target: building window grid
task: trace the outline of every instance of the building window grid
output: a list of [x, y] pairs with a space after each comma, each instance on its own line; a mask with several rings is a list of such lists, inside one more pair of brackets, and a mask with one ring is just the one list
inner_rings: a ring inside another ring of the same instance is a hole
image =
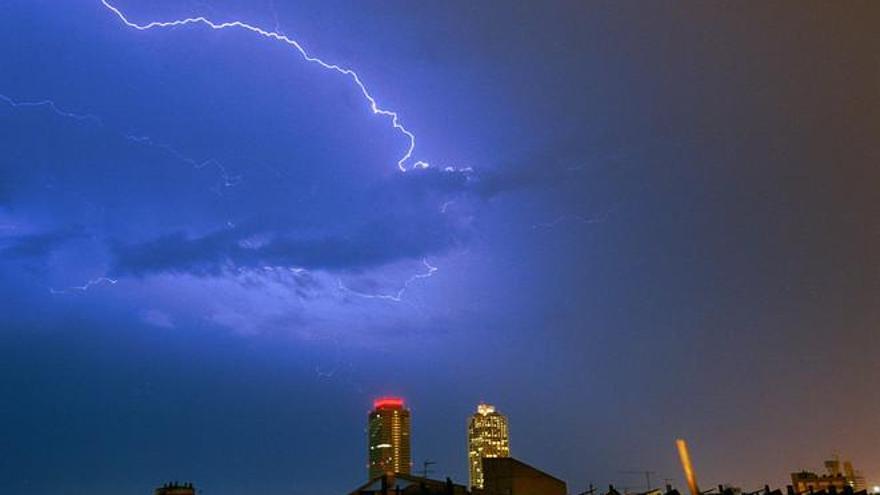
[[494, 407], [481, 404], [478, 408], [478, 413], [472, 417], [468, 432], [471, 482], [472, 487], [483, 488], [483, 480], [482, 459], [490, 457], [509, 457], [509, 446], [508, 425], [505, 417], [499, 413], [495, 412]]

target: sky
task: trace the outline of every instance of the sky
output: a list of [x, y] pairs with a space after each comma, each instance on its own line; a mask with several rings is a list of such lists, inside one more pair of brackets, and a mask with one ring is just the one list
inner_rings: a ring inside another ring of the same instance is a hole
[[[595, 484], [642, 490], [644, 469], [683, 487], [673, 440], [686, 437], [702, 485], [729, 483], [748, 489], [783, 484], [794, 469], [817, 469], [834, 452], [850, 460], [873, 482], [880, 482], [878, 362], [880, 335], [880, 4], [874, 2], [468, 2], [221, 0], [116, 1], [116, 12], [100, 0], [7, 0], [0, 18], [0, 479], [7, 491], [51, 494], [143, 494], [168, 481], [192, 481], [206, 494], [345, 494], [366, 480], [366, 416], [374, 397], [397, 393], [412, 410], [413, 463], [434, 460], [434, 475], [467, 482], [465, 422], [479, 401], [489, 401], [510, 418], [512, 455], [567, 481], [571, 494]], [[239, 27], [212, 29], [203, 22], [138, 30], [149, 22], [202, 17], [219, 24], [238, 20], [275, 37]]]

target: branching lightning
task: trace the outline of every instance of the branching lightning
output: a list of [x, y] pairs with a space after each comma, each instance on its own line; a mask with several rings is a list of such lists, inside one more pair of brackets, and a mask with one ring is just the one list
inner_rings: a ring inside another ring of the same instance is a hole
[[220, 172], [223, 187], [232, 187], [240, 183], [242, 176], [234, 175], [230, 175], [225, 167], [217, 160], [213, 158], [200, 162], [183, 154], [173, 147], [164, 143], [157, 142], [148, 136], [142, 136], [127, 134], [123, 136], [129, 141], [140, 144], [163, 150], [176, 159], [190, 165], [196, 169], [202, 169], [209, 166], [215, 166]]
[[215, 30], [234, 28], [242, 29], [262, 36], [282, 42], [295, 49], [305, 61], [319, 66], [326, 70], [336, 72], [349, 78], [357, 87], [374, 114], [388, 118], [393, 128], [407, 138], [408, 144], [406, 151], [397, 162], [398, 169], [402, 172], [415, 168], [419, 169], [429, 167], [429, 163], [422, 161], [416, 161], [409, 165], [416, 146], [416, 138], [414, 134], [401, 124], [399, 116], [397, 112], [380, 107], [375, 98], [369, 91], [358, 74], [353, 70], [334, 63], [327, 62], [311, 54], [297, 41], [280, 32], [274, 31], [269, 31], [242, 21], [215, 22], [203, 16], [193, 17], [168, 21], [152, 21], [145, 24], [140, 24], [132, 21], [118, 8], [106, 0], [101, 0], [102, 4], [113, 13], [127, 26], [141, 31], [145, 31], [156, 28], [165, 28], [195, 24], [201, 24]]
[[[415, 160], [416, 135], [402, 124], [398, 113], [380, 106], [377, 100], [367, 88], [359, 74], [350, 68], [326, 61], [309, 53], [298, 41], [281, 31], [276, 14], [275, 31], [269, 31], [242, 21], [216, 22], [204, 16], [165, 21], [135, 22], [129, 19], [125, 13], [107, 0], [100, 0], [102, 5], [116, 16], [125, 26], [140, 31], [191, 25], [202, 25], [215, 30], [237, 28], [283, 43], [294, 49], [304, 61], [345, 77], [356, 86], [373, 114], [387, 119], [393, 130], [405, 137], [407, 144], [405, 151], [396, 162], [399, 171], [406, 172], [415, 169], [424, 169], [430, 166], [426, 161]], [[157, 141], [148, 136], [117, 132], [121, 137], [133, 143], [162, 150], [177, 160], [199, 169], [214, 165], [220, 170], [225, 188], [239, 183], [240, 177], [229, 175], [224, 167], [214, 159], [198, 161], [184, 155], [171, 146]], [[357, 297], [395, 302], [402, 302], [411, 285], [420, 280], [432, 277], [438, 269], [423, 258], [424, 270], [409, 277], [397, 291], [392, 293], [367, 293], [348, 288], [338, 279], [338, 288]], [[91, 122], [102, 127], [107, 126], [101, 117], [92, 114], [71, 112], [63, 109], [52, 100], [20, 101], [0, 94], [0, 102], [4, 102], [14, 108], [46, 108], [58, 116], [82, 122]], [[82, 285], [68, 287], [62, 289], [48, 288], [51, 294], [69, 294], [86, 292], [97, 287], [117, 285], [118, 280], [103, 276], [89, 280]], [[441, 206], [443, 213], [452, 202], [447, 202]], [[305, 269], [290, 269], [296, 274]], [[451, 167], [445, 171], [454, 171]]]
[[402, 302], [404, 296], [411, 284], [419, 280], [432, 277], [438, 268], [430, 264], [426, 258], [421, 260], [427, 271], [415, 274], [405, 281], [403, 285], [396, 293], [390, 294], [374, 294], [357, 291], [344, 285], [340, 278], [337, 280], [338, 288], [343, 291], [366, 299], [374, 299], [385, 300], [395, 302]]
[[[220, 162], [213, 158], [203, 161], [198, 161], [185, 155], [170, 145], [158, 142], [149, 136], [119, 133], [120, 136], [126, 140], [139, 145], [161, 150], [180, 162], [185, 163], [196, 169], [200, 169], [210, 166], [214, 166], [219, 170], [223, 187], [232, 187], [240, 183], [242, 177], [235, 175], [230, 175], [227, 170]], [[17, 109], [26, 108], [47, 108], [60, 117], [81, 122], [91, 122], [103, 128], [107, 128], [103, 118], [93, 114], [83, 114], [71, 112], [63, 109], [51, 100], [27, 101], [19, 101], [0, 93], [0, 100]], [[219, 194], [220, 190], [214, 190]]]
[[275, 8], [274, 0], [270, 0], [269, 4], [272, 14], [274, 21], [274, 28], [275, 32], [282, 34], [286, 34], [281, 27], [279, 17], [276, 9]]

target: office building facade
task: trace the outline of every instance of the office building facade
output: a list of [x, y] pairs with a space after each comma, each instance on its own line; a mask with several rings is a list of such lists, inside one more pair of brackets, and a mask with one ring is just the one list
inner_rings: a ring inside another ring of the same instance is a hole
[[483, 488], [484, 482], [483, 458], [506, 458], [510, 456], [509, 433], [507, 418], [498, 412], [492, 405], [482, 403], [477, 406], [477, 411], [470, 419], [468, 426], [468, 448], [470, 483], [471, 488]]
[[410, 429], [410, 412], [405, 407], [403, 399], [395, 397], [384, 397], [375, 400], [373, 409], [369, 414], [368, 418], [369, 478], [373, 479], [382, 475], [405, 474], [410, 474], [411, 468]]

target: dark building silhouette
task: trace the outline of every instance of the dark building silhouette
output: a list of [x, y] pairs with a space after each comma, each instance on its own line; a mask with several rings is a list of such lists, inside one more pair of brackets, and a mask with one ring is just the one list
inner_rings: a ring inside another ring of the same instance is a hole
[[566, 495], [567, 489], [565, 482], [511, 457], [483, 458], [483, 464], [484, 490], [474, 490], [474, 494], [493, 495]]
[[154, 495], [195, 495], [195, 489], [192, 483], [183, 483], [171, 482], [159, 487], [154, 490]]
[[[862, 490], [856, 491], [850, 486], [846, 486], [843, 490], [839, 490], [833, 486], [822, 490], [806, 492], [812, 495], [868, 495], [867, 490]], [[797, 495], [796, 491], [792, 485], [787, 485], [787, 495]]]
[[469, 493], [466, 486], [453, 483], [449, 478], [444, 481], [403, 474], [383, 474], [372, 479], [349, 494], [352, 495], [468, 495]]

